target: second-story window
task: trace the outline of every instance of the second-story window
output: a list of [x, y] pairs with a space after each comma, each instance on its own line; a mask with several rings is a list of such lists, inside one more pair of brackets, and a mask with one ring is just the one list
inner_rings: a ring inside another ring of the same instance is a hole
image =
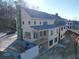
[[69, 21], [68, 24], [69, 26]]
[[40, 23], [41, 25], [41, 20]]
[[69, 24], [72, 25], [72, 23]]
[[47, 25], [49, 23], [47, 22], [43, 22], [44, 25]]
[[29, 20], [28, 22], [29, 26], [31, 23]]
[[24, 22], [23, 20], [23, 24], [24, 26]]
[[34, 24], [36, 24], [36, 21], [34, 21]]

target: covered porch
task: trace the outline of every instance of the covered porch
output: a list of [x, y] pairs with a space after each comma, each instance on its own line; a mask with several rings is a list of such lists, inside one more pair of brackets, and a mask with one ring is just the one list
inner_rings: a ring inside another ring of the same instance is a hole
[[39, 31], [36, 30], [32, 31], [33, 36], [32, 36], [35, 41], [32, 42], [36, 44], [39, 45], [39, 52], [41, 52], [48, 49], [48, 44], [49, 34], [49, 30], [45, 30]]

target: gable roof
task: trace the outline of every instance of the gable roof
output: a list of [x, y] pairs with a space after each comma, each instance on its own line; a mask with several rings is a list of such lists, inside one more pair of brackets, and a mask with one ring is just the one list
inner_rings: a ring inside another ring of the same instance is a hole
[[44, 12], [31, 9], [27, 8], [24, 8], [29, 15], [33, 18], [40, 18], [49, 19], [53, 19], [52, 15], [49, 14]]
[[68, 19], [65, 19], [59, 16], [51, 14], [44, 12], [32, 9], [27, 8], [23, 8], [28, 14], [29, 15], [33, 18], [36, 18], [47, 19], [59, 20], [63, 21], [62, 20], [64, 21]]

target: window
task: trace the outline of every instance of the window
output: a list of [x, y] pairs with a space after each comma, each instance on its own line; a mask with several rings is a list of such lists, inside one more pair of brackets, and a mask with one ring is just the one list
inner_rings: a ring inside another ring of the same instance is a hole
[[71, 25], [70, 28], [71, 30]]
[[58, 33], [59, 32], [57, 28], [56, 32]]
[[34, 21], [34, 24], [36, 24], [36, 21]]
[[72, 25], [72, 23], [69, 24]]
[[69, 21], [68, 24], [69, 26]]
[[51, 46], [53, 44], [53, 40], [50, 40], [49, 42], [49, 46]]
[[25, 32], [25, 36], [24, 37], [28, 39], [31, 39], [31, 33], [29, 32]]
[[46, 31], [44, 31], [44, 36], [46, 36]]
[[63, 27], [61, 27], [61, 30], [63, 30]]
[[51, 30], [51, 35], [53, 35], [53, 30]]
[[44, 26], [45, 25], [49, 24], [47, 22], [43, 22]]
[[34, 39], [38, 38], [37, 37], [37, 33], [34, 32]]
[[68, 27], [69, 29], [69, 26]]
[[31, 24], [29, 20], [28, 22], [29, 26]]
[[64, 28], [65, 30], [65, 27]]
[[42, 36], [42, 30], [40, 33], [40, 36]]
[[40, 23], [41, 25], [41, 20]]
[[57, 41], [57, 37], [56, 37], [54, 42], [56, 43]]
[[39, 44], [39, 48], [42, 48], [41, 44], [40, 46]]
[[23, 23], [24, 25], [24, 20]]
[[61, 37], [62, 39], [62, 34]]
[[18, 55], [18, 59], [21, 59], [21, 57], [22, 56]]

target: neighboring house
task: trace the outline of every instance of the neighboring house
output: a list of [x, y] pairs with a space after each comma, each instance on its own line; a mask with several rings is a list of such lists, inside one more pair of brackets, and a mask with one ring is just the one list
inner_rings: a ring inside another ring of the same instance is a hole
[[71, 20], [67, 21], [67, 25], [66, 23], [67, 29], [79, 30], [79, 21], [69, 21]]
[[[63, 20], [65, 19], [63, 19], [57, 15], [52, 15], [44, 12], [38, 11], [31, 9], [25, 8], [21, 8], [21, 14], [22, 18], [21, 16], [22, 21], [22, 25], [23, 33], [24, 40], [36, 43], [37, 44], [40, 46], [40, 49], [47, 49], [51, 48], [57, 44], [58, 44], [59, 40], [59, 37], [61, 36], [60, 40], [61, 39], [65, 38], [64, 37], [65, 30], [62, 28], [65, 28], [65, 24], [61, 26], [61, 24], [59, 25], [55, 24], [55, 21], [59, 20], [57, 19]], [[58, 35], [60, 34], [60, 36]], [[62, 30], [59, 30], [60, 29]]]
[[67, 29], [72, 29], [73, 27], [73, 21], [69, 21], [71, 20], [67, 21], [66, 25], [67, 27]]
[[2, 54], [0, 56], [1, 59], [33, 59], [39, 55], [39, 46], [35, 44], [29, 42], [25, 42], [27, 41], [17, 39], [15, 42], [14, 42], [7, 48], [3, 51], [2, 50]]
[[73, 21], [73, 29], [75, 30], [79, 30], [79, 21]]
[[74, 32], [79, 33], [79, 21], [69, 21], [71, 20], [67, 21], [66, 26], [67, 26], [67, 30], [70, 30]]

